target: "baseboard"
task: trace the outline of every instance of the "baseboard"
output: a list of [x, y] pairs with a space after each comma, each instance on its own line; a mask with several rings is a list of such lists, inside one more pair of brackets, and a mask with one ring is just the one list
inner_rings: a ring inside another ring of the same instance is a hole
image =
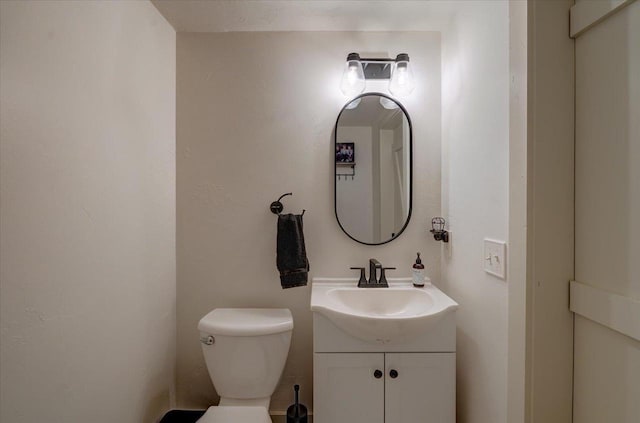
[[[274, 423], [287, 423], [286, 418], [286, 412], [284, 411], [277, 411], [271, 410], [270, 413], [271, 418], [273, 422]], [[311, 412], [308, 417], [308, 423], [312, 423], [313, 421], [313, 416]]]

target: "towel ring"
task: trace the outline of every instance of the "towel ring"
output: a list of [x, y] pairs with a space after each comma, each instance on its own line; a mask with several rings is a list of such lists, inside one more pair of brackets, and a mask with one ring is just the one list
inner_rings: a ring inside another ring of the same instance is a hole
[[[282, 195], [277, 200], [271, 203], [270, 208], [271, 212], [277, 215], [278, 215], [282, 212], [284, 208], [283, 205], [280, 200], [284, 197], [287, 196], [294, 195], [291, 193], [286, 193]], [[307, 209], [303, 209], [302, 216], [303, 216]]]

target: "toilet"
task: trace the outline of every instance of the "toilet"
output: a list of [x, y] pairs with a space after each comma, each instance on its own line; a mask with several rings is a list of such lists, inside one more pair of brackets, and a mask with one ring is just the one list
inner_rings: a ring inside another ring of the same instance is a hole
[[222, 308], [215, 309], [202, 318], [198, 325], [204, 358], [213, 384], [220, 397], [220, 405], [210, 407], [197, 423], [272, 423], [268, 413], [271, 397], [280, 379], [288, 355], [293, 327], [293, 319], [289, 309], [278, 309]]

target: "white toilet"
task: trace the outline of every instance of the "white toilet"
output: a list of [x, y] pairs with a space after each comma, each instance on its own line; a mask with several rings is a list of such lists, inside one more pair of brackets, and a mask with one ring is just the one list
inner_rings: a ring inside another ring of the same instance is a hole
[[198, 324], [205, 361], [214, 386], [220, 397], [219, 406], [210, 407], [197, 423], [272, 423], [268, 413], [271, 397], [280, 379], [288, 355], [293, 327], [293, 319], [289, 309], [230, 309], [215, 309], [202, 318]]

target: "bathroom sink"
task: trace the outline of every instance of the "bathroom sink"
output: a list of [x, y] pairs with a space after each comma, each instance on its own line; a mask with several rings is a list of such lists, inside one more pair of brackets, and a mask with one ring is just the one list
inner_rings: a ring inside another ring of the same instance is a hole
[[409, 278], [388, 279], [390, 288], [357, 288], [357, 279], [340, 279], [314, 278], [312, 286], [311, 303], [311, 310], [324, 316], [344, 332], [356, 338], [369, 342], [386, 344], [403, 342], [432, 328], [444, 315], [456, 311], [458, 304], [433, 285], [428, 283], [424, 288], [414, 288]]

